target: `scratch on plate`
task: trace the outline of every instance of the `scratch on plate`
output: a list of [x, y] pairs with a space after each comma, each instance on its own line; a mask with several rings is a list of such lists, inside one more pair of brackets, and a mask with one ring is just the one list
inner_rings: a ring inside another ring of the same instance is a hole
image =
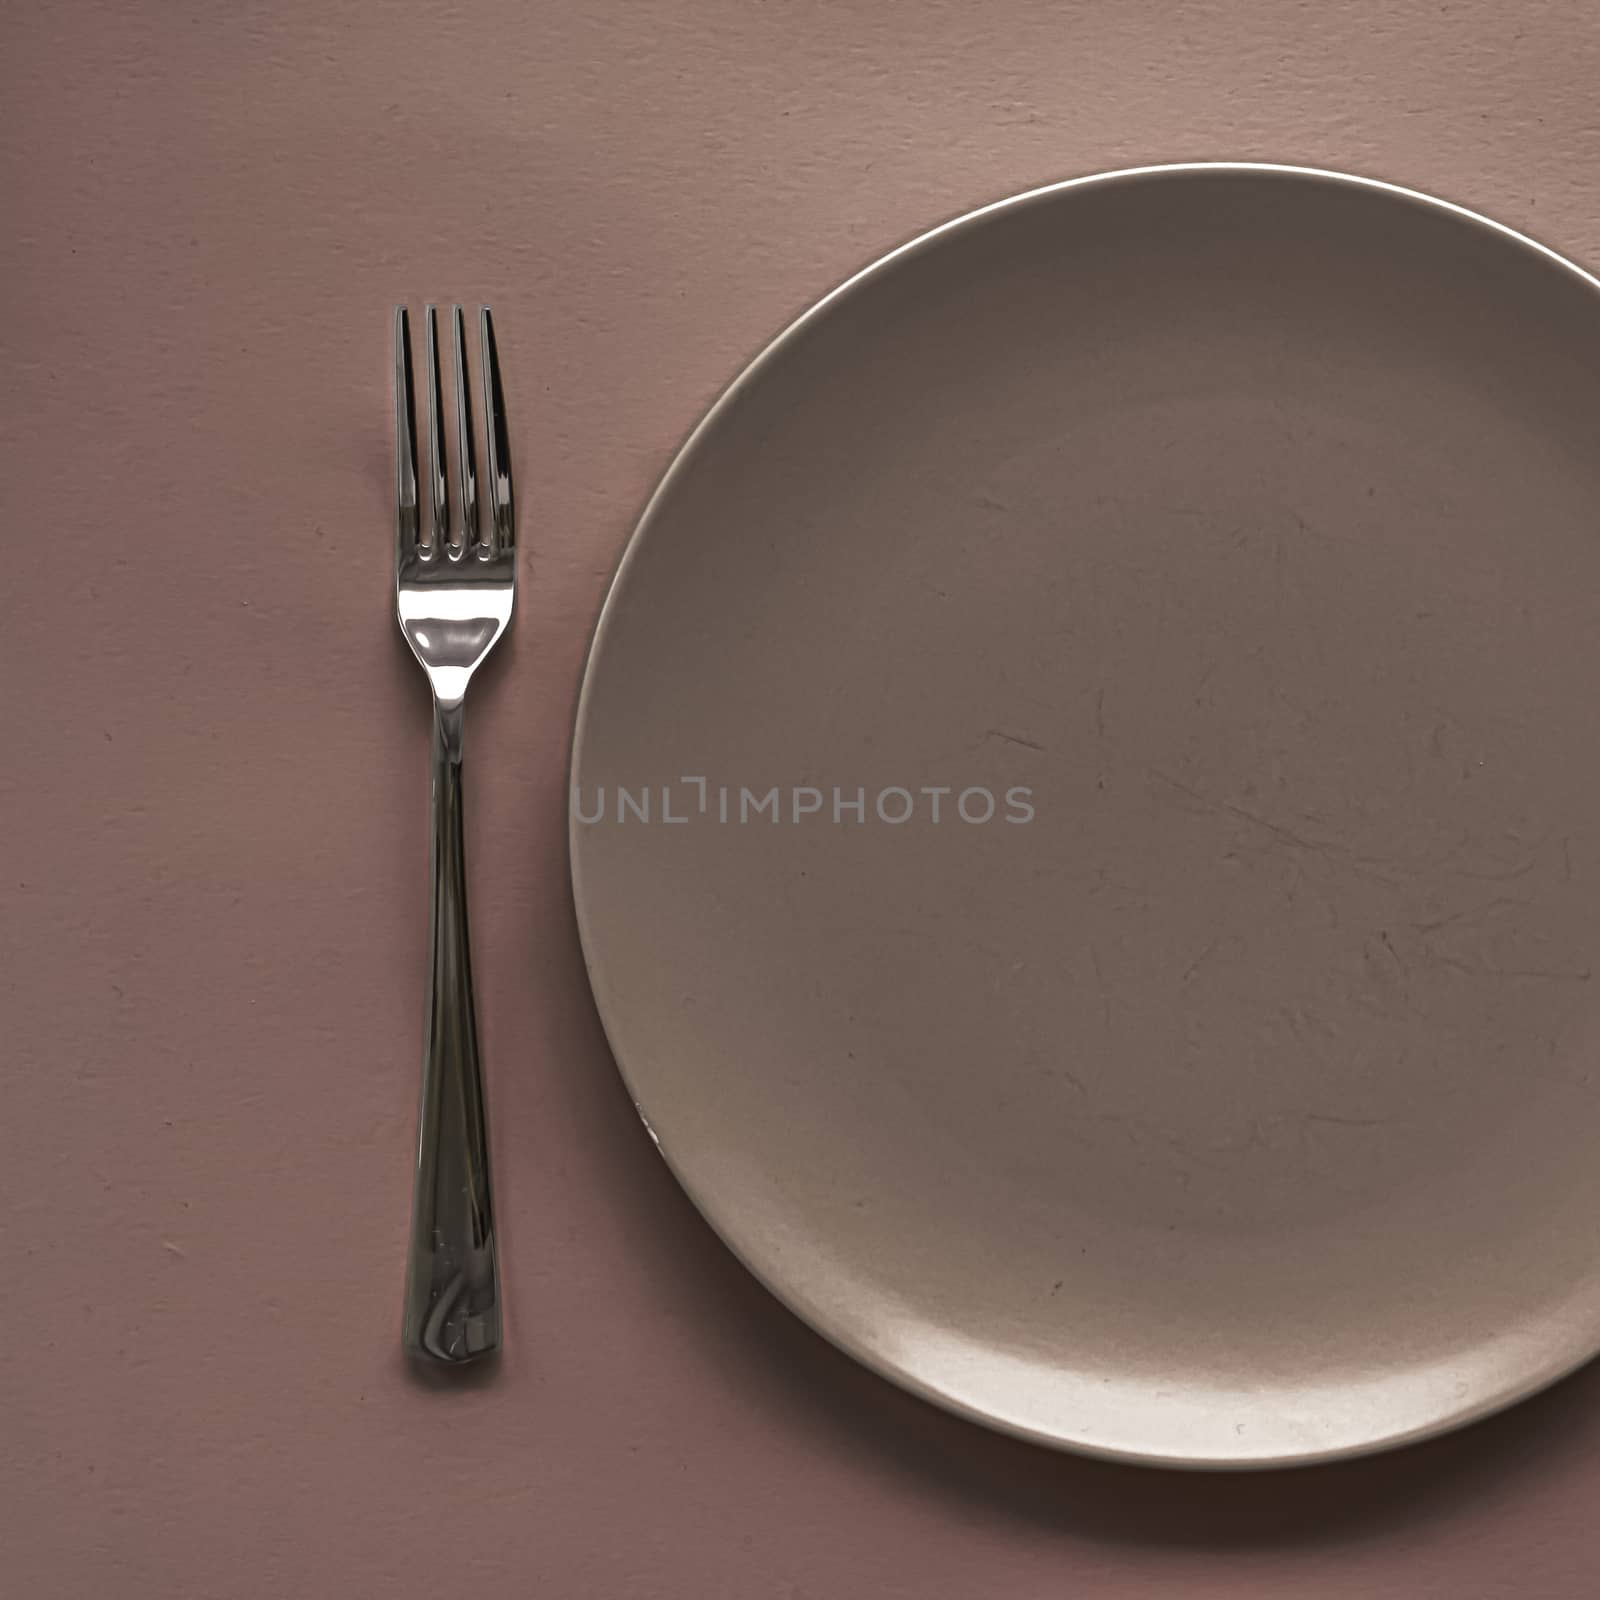
[[1046, 746], [1041, 743], [1021, 735], [1008, 732], [998, 728], [991, 728], [986, 730], [985, 737], [994, 738], [1032, 750], [1042, 752], [1046, 750]]

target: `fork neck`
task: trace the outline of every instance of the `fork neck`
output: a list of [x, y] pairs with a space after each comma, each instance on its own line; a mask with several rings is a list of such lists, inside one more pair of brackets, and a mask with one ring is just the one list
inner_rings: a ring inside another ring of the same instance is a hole
[[433, 738], [435, 759], [457, 766], [461, 765], [464, 722], [464, 700], [458, 697], [452, 700], [442, 700], [436, 697], [434, 703], [434, 731]]

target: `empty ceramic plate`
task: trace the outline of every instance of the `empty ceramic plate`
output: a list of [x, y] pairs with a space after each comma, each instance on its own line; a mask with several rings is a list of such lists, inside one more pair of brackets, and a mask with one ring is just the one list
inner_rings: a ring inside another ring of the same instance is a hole
[[942, 227], [861, 273], [786, 331], [723, 396], [680, 454], [641, 519], [606, 605], [585, 677], [574, 750], [571, 844], [577, 910], [599, 1010], [631, 1093], [685, 1189], [740, 1258], [803, 1318], [876, 1370], [961, 1413], [1042, 1442], [1143, 1461], [1228, 1467], [1303, 1462], [1410, 1440], [1497, 1408], [1566, 1372], [1600, 1346], [1600, 1085], [1595, 1081], [1600, 940], [1600, 285], [1547, 250], [1468, 212], [1381, 184], [1294, 169], [1209, 165], [1112, 174], [1021, 196]]

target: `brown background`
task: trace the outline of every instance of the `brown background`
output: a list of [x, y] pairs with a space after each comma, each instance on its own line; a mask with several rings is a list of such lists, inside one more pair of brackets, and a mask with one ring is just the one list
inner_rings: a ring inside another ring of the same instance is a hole
[[[1586, 1597], [1600, 1563], [1600, 1377], [1590, 1372], [1496, 1422], [1391, 1458], [1270, 1478], [1169, 1477], [1046, 1455], [948, 1419], [855, 1369], [769, 1301], [712, 1239], [653, 1156], [616, 1080], [583, 983], [564, 874], [563, 760], [578, 669], [607, 575], [647, 489], [715, 390], [790, 314], [881, 249], [969, 205], [1057, 177], [1143, 161], [1232, 156], [1336, 166], [1438, 191], [1600, 265], [1600, 15], [1584, 4], [1294, 4], [640, 3], [575, 6], [11, 5], [0, 18], [0, 452], [4, 1070], [0, 1133], [0, 1550], [8, 1593], [50, 1596], [506, 1595], [1030, 1600], [1041, 1595]], [[507, 370], [526, 562], [518, 622], [474, 698], [468, 779], [479, 992], [498, 1164], [510, 1344], [498, 1372], [443, 1389], [408, 1375], [395, 1343], [420, 1029], [426, 850], [426, 691], [390, 619], [388, 309], [427, 297], [495, 303]]]

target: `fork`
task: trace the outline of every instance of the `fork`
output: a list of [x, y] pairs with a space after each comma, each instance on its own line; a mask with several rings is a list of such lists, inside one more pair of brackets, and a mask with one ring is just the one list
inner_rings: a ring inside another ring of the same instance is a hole
[[401, 631], [429, 680], [432, 696], [430, 977], [402, 1338], [408, 1354], [445, 1365], [469, 1362], [499, 1349], [501, 1326], [489, 1154], [469, 952], [461, 777], [464, 697], [469, 681], [511, 621], [516, 585], [513, 492], [503, 391], [490, 310], [479, 310], [480, 363], [488, 462], [488, 510], [481, 530], [462, 309], [452, 307], [459, 514], [453, 521], [447, 493], [435, 307], [425, 307], [429, 515], [426, 530], [420, 517], [409, 317], [405, 306], [396, 307], [394, 326], [397, 508], [395, 606]]

